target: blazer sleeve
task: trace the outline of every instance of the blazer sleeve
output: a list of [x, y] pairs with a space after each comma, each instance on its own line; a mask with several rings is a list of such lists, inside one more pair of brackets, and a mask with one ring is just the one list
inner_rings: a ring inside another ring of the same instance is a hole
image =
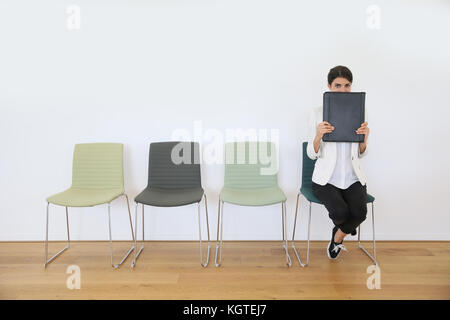
[[317, 122], [316, 110], [317, 109], [313, 108], [310, 114], [309, 120], [308, 131], [308, 139], [307, 150], [307, 154], [310, 159], [315, 160], [321, 157], [322, 153], [322, 146], [323, 142], [321, 139], [319, 149], [317, 153], [315, 152], [313, 142], [316, 135], [317, 127], [318, 123]]

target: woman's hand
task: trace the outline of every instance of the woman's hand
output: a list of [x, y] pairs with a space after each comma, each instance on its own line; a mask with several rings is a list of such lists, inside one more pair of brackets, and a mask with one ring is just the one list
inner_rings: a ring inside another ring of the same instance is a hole
[[369, 134], [370, 130], [367, 122], [363, 122], [365, 123], [362, 123], [361, 127], [356, 130], [356, 133], [359, 134], [364, 134], [364, 142], [359, 143], [360, 153], [361, 155], [366, 149], [367, 145], [367, 141]]
[[331, 133], [334, 129], [334, 127], [328, 122], [324, 121], [320, 123], [319, 123], [317, 127], [316, 138], [316, 140], [321, 140], [325, 133]]
[[364, 139], [364, 143], [366, 143], [369, 135], [370, 130], [367, 122], [365, 122], [361, 124], [361, 127], [356, 130], [356, 133], [359, 134], [363, 134], [365, 135]]
[[317, 153], [320, 147], [320, 142], [324, 134], [332, 132], [334, 129], [334, 127], [329, 123], [325, 121], [320, 123], [319, 123], [317, 127], [316, 136], [313, 142], [314, 149], [316, 153]]

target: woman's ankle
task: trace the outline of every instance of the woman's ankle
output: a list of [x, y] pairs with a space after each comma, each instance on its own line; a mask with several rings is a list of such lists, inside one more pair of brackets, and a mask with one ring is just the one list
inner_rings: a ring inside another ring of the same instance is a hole
[[[340, 229], [338, 229], [334, 237], [334, 242], [339, 243], [341, 243], [344, 239], [347, 234], [346, 234]], [[339, 241], [336, 241], [337, 240]]]

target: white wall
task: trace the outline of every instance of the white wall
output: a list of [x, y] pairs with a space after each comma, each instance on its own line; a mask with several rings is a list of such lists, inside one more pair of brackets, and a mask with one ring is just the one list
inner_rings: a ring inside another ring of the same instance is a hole
[[[301, 143], [306, 137], [307, 119], [310, 109], [321, 104], [328, 70], [338, 64], [349, 66], [354, 75], [353, 91], [366, 91], [371, 131], [368, 156], [363, 160], [368, 179], [368, 191], [376, 197], [376, 232], [379, 240], [450, 240], [449, 198], [450, 194], [449, 108], [450, 52], [450, 3], [446, 1], [315, 1], [307, 2], [279, 0], [103, 1], [36, 1], [2, 0], [0, 4], [0, 128], [1, 146], [0, 169], [0, 240], [43, 240], [45, 229], [45, 198], [70, 186], [73, 144], [85, 142], [121, 142], [125, 144], [125, 188], [131, 200], [147, 185], [148, 143], [169, 140], [177, 127], [193, 130], [194, 121], [201, 120], [204, 129], [280, 129], [280, 161], [279, 182], [287, 197], [288, 235], [292, 234], [295, 201], [301, 174]], [[281, 239], [281, 207], [249, 208], [225, 205], [224, 239]], [[197, 240], [196, 205], [172, 209], [158, 208], [146, 209], [146, 239]], [[74, 240], [108, 239], [106, 205], [94, 208], [70, 210], [71, 236]], [[218, 194], [223, 182], [223, 165], [203, 165], [202, 170], [203, 185], [208, 196], [211, 237], [215, 240]], [[328, 240], [332, 223], [323, 207], [314, 206], [311, 233], [313, 239]], [[116, 239], [130, 238], [124, 201], [118, 200], [112, 205], [113, 231]], [[51, 210], [50, 239], [65, 239], [64, 208]], [[73, 3], [81, 9], [81, 30], [68, 31], [66, 7]], [[366, 27], [368, 5], [377, 5], [381, 10], [379, 30]], [[306, 234], [306, 204], [302, 203], [297, 239], [304, 239]], [[370, 210], [362, 229], [363, 238], [370, 238]]]

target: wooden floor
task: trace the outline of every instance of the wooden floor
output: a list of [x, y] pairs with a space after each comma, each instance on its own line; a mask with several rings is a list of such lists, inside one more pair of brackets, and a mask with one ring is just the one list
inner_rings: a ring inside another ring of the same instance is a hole
[[[330, 261], [326, 254], [327, 242], [311, 242], [310, 263], [306, 268], [300, 267], [293, 251], [289, 249], [294, 265], [289, 269], [285, 263], [284, 251], [281, 247], [281, 242], [224, 242], [222, 267], [216, 268], [214, 264], [214, 242], [212, 242], [210, 265], [206, 268], [201, 267], [199, 261], [199, 248], [197, 242], [147, 242], [135, 268], [130, 269], [131, 257], [118, 269], [113, 269], [109, 263], [109, 242], [71, 242], [71, 248], [44, 269], [44, 246], [42, 242], [0, 243], [0, 299], [258, 299], [450, 299], [450, 242], [377, 242], [377, 256], [381, 271], [381, 289], [368, 289], [366, 283], [370, 274], [366, 272], [372, 261], [357, 247], [357, 242], [346, 241], [347, 252], [342, 252], [338, 260]], [[81, 270], [81, 290], [69, 290], [66, 286], [67, 277], [66, 270], [69, 265], [78, 265]], [[116, 242], [115, 249], [116, 261], [128, 247], [126, 242]], [[61, 248], [63, 243], [53, 242], [49, 246], [51, 255]], [[303, 258], [306, 245], [302, 244], [301, 251]]]

